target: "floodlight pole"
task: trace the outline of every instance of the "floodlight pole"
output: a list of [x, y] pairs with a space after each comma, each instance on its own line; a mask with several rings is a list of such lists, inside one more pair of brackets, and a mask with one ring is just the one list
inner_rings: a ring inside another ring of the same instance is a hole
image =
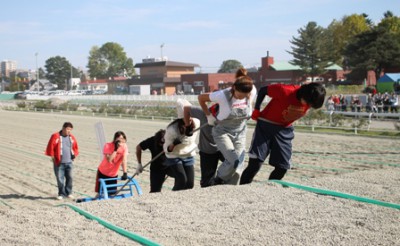
[[38, 52], [35, 53], [36, 61], [36, 79], [38, 91], [39, 91], [39, 78], [38, 63], [38, 59], [37, 61], [38, 57], [37, 59], [38, 55]]

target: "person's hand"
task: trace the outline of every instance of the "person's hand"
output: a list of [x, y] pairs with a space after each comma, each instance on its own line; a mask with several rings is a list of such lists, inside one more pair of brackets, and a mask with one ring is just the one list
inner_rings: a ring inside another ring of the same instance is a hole
[[174, 147], [175, 146], [182, 143], [180, 139], [176, 138], [173, 142]]
[[190, 126], [185, 126], [185, 136], [189, 136], [189, 137], [193, 135], [193, 130], [192, 125], [188, 125]]
[[128, 178], [127, 174], [125, 171], [121, 177], [121, 180], [127, 180]]
[[207, 115], [207, 119], [208, 125], [213, 126], [216, 124], [214, 123], [218, 120], [211, 114], [209, 115]]
[[138, 175], [143, 172], [143, 167], [141, 163], [138, 163], [135, 171], [135, 174]]
[[114, 151], [117, 151], [120, 145], [120, 140], [118, 140], [114, 142]]
[[254, 121], [257, 121], [258, 117], [259, 119], [260, 114], [260, 110], [256, 109], [254, 109], [251, 117]]

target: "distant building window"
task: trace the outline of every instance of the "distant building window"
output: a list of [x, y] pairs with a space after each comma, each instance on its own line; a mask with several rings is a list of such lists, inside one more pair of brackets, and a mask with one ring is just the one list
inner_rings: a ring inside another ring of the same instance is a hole
[[195, 86], [204, 86], [204, 82], [202, 81], [196, 81], [192, 84]]

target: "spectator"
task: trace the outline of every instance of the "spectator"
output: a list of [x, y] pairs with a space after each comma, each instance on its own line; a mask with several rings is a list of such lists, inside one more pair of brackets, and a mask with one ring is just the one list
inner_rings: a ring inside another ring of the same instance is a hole
[[347, 101], [344, 95], [342, 94], [340, 94], [339, 99], [341, 107], [341, 111], [346, 112], [347, 110]]
[[69, 122], [65, 122], [62, 127], [62, 130], [51, 135], [50, 139], [49, 139], [45, 153], [46, 155], [51, 157], [53, 163], [53, 167], [57, 182], [58, 190], [58, 194], [57, 199], [61, 200], [66, 197], [73, 199], [73, 163], [75, 159], [79, 154], [78, 145], [75, 136], [71, 132], [74, 126]]
[[389, 109], [391, 105], [391, 99], [388, 93], [385, 93], [383, 96], [383, 101], [382, 99], [383, 105], [383, 111], [384, 113], [388, 113], [389, 111]]
[[398, 113], [398, 105], [399, 101], [398, 96], [397, 94], [393, 92], [392, 94], [391, 92], [391, 99], [390, 97], [391, 103], [391, 112], [394, 113]]
[[332, 95], [328, 97], [327, 102], [327, 110], [330, 111], [334, 111], [335, 108], [334, 105], [333, 95]]

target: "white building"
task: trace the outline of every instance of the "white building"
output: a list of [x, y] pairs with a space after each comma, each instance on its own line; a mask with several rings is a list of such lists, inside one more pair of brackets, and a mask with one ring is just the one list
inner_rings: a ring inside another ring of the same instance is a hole
[[16, 61], [4, 60], [1, 63], [1, 74], [5, 76], [6, 77], [10, 77], [10, 72], [12, 72], [16, 71], [17, 67], [17, 63]]

